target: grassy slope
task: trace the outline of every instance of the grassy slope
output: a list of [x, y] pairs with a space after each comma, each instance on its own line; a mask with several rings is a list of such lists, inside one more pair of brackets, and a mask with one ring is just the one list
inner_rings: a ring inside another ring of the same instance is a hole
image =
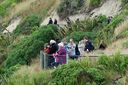
[[8, 15], [6, 16], [5, 17], [1, 22], [5, 21], [3, 22], [8, 22], [10, 18], [14, 17], [15, 15], [15, 17], [18, 16], [22, 16], [22, 19], [29, 15], [34, 13], [37, 14], [40, 19], [43, 20], [45, 16], [46, 16], [48, 12], [50, 12], [49, 8], [50, 9], [53, 8], [55, 5], [56, 1], [59, 1], [57, 0], [24, 0], [23, 2], [16, 4], [15, 5], [13, 8], [8, 10], [7, 13], [8, 11]]

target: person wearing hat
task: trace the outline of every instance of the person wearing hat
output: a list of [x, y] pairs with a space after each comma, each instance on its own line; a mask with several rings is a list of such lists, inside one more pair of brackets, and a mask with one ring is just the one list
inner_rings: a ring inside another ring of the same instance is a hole
[[52, 17], [51, 19], [50, 17], [48, 25], [49, 24], [53, 24]]

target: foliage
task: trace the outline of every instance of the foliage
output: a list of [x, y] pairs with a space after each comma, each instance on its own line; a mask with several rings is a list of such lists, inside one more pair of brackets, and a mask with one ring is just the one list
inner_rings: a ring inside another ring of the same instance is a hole
[[121, 0], [123, 6], [128, 3], [128, 0]]
[[[127, 67], [128, 63], [126, 63], [127, 62], [127, 59], [126, 59], [128, 55], [125, 56], [120, 56], [120, 52], [118, 51], [117, 53], [115, 53], [115, 55], [112, 56], [112, 58], [109, 57], [110, 56], [102, 55], [98, 57], [98, 64], [100, 67], [103, 66], [102, 71], [103, 69], [108, 69], [109, 70], [111, 69], [111, 70], [113, 70], [118, 72], [118, 74], [122, 74], [126, 72]], [[126, 60], [125, 59], [126, 59]], [[101, 68], [100, 68], [101, 69]]]
[[[74, 61], [70, 61], [69, 63], [65, 65], [61, 65], [61, 66], [56, 68], [52, 73], [52, 76], [53, 80], [48, 84], [50, 85], [54, 84], [55, 85], [59, 85], [57, 84], [63, 85], [61, 84], [66, 85], [64, 84], [69, 85], [77, 85], [78, 84], [77, 77], [80, 75], [78, 74], [85, 72], [83, 71], [87, 71], [92, 77], [92, 79], [90, 79], [96, 81], [97, 84], [99, 84], [103, 83], [104, 79], [104, 77], [103, 77], [101, 72], [98, 70], [94, 68], [90, 68], [90, 69], [85, 68], [78, 62]], [[87, 80], [85, 79], [84, 81], [80, 81], [83, 82]], [[83, 84], [88, 83], [86, 82]]]
[[117, 26], [119, 26], [119, 22], [120, 23], [124, 20], [125, 16], [126, 15], [118, 15], [114, 16], [114, 17], [111, 22], [100, 31], [99, 31], [97, 39], [99, 44], [100, 40], [104, 40], [105, 41], [107, 45], [111, 43], [112, 41], [113, 36], [114, 38], [114, 31]]
[[41, 27], [38, 31], [33, 32], [29, 37], [26, 37], [17, 44], [16, 45], [14, 50], [9, 54], [7, 59], [5, 63], [5, 67], [8, 68], [17, 64], [21, 64], [21, 65], [25, 64], [29, 64], [31, 60], [31, 58], [35, 58], [38, 53], [39, 53], [42, 48], [43, 50], [43, 47], [42, 47], [44, 43], [48, 43], [50, 40], [55, 38], [54, 36], [54, 32], [50, 26], [45, 26]]
[[72, 32], [68, 37], [68, 41], [72, 38], [73, 39], [75, 43], [78, 43], [81, 39], [82, 41], [85, 36], [87, 36], [90, 41], [92, 41], [96, 38], [96, 34], [91, 32], [83, 32], [80, 31], [76, 32]]
[[63, 18], [64, 18], [71, 14], [75, 13], [75, 11], [81, 8], [84, 4], [84, 1], [86, 0], [63, 0], [60, 4], [58, 8], [58, 11], [57, 11], [60, 17]]
[[0, 4], [0, 17], [3, 17], [6, 12], [6, 11], [3, 5]]
[[94, 68], [90, 68], [90, 70], [89, 68], [87, 72], [91, 74], [96, 83], [99, 85], [103, 84], [103, 83], [105, 79], [103, 76], [102, 71], [98, 70]]
[[29, 72], [22, 74], [20, 73], [12, 75], [9, 79], [7, 83], [9, 84], [7, 85], [47, 85], [51, 80], [51, 72], [49, 71], [42, 71], [40, 72], [34, 73], [32, 74]]
[[35, 14], [32, 15], [30, 15], [25, 18], [16, 28], [13, 32], [14, 33], [14, 37], [18, 36], [22, 34], [24, 35], [28, 35], [32, 33], [34, 31], [36, 31], [34, 30], [38, 28], [40, 24], [40, 20], [38, 18]]
[[102, 0], [90, 0], [90, 6], [95, 7], [99, 6]]
[[4, 23], [2, 24], [3, 30], [7, 27], [7, 23]]
[[126, 48], [128, 48], [128, 41], [127, 41], [123, 43], [123, 47]]

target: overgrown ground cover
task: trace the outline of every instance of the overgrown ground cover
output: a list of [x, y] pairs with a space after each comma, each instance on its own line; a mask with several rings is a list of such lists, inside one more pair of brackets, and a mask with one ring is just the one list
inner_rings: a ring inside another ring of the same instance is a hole
[[30, 66], [27, 66], [21, 67], [21, 69], [17, 71], [12, 75], [11, 74], [10, 78], [5, 78], [6, 80], [1, 82], [8, 84], [9, 85], [25, 84], [28, 85], [32, 84], [31, 85], [41, 84], [46, 85], [56, 85], [60, 84], [75, 85], [100, 85], [108, 85], [113, 84], [113, 80], [117, 78], [122, 76], [123, 78], [118, 81], [123, 85], [128, 83], [127, 81], [128, 77], [127, 78], [128, 60], [128, 55], [120, 56], [120, 52], [118, 51], [117, 53], [113, 54], [113, 56], [112, 57], [104, 55], [99, 56], [97, 59], [98, 60], [89, 60], [89, 57], [86, 57], [86, 60], [84, 59], [78, 61], [74, 60], [75, 61], [70, 60], [68, 64], [59, 66], [59, 67], [53, 70], [42, 70], [41, 72], [41, 68], [40, 66], [39, 68], [40, 64], [38, 60], [38, 64]]
[[[117, 53], [111, 57], [109, 56], [103, 55], [99, 56], [97, 61], [93, 60], [89, 61], [89, 59], [87, 56], [86, 61], [84, 59], [79, 61], [79, 62], [74, 61], [70, 61], [67, 65], [63, 65], [52, 71], [42, 71], [35, 67], [33, 68], [38, 71], [34, 72], [36, 73], [31, 73], [31, 70], [28, 70], [29, 66], [24, 67], [27, 68], [28, 72], [22, 67], [25, 65], [30, 65], [33, 58], [34, 58], [38, 55], [40, 50], [44, 48], [43, 47], [44, 43], [48, 43], [50, 39], [55, 39], [57, 36], [60, 40], [61, 39], [68, 36], [68, 40], [69, 42], [69, 38], [73, 38], [77, 44], [79, 40], [83, 39], [84, 36], [88, 36], [90, 40], [94, 43], [95, 47], [98, 47], [100, 43], [100, 40], [105, 40], [106, 44], [109, 45], [115, 41], [119, 39], [123, 39], [127, 37], [127, 23], [126, 19], [127, 17], [128, 11], [127, 2], [126, 4], [124, 0], [122, 0], [122, 4], [124, 4], [124, 10], [121, 14], [114, 17], [109, 25], [107, 23], [107, 17], [104, 15], [100, 15], [93, 19], [85, 19], [84, 21], [80, 21], [78, 20], [74, 22], [72, 21], [68, 25], [63, 28], [58, 29], [56, 25], [52, 25], [44, 26], [39, 29], [39, 24], [41, 19], [40, 16], [36, 15], [29, 15], [32, 11], [29, 11], [29, 7], [27, 10], [24, 10], [26, 14], [22, 16], [27, 16], [23, 21], [19, 24], [14, 32], [8, 36], [4, 33], [0, 39], [0, 46], [1, 44], [0, 50], [1, 54], [0, 55], [0, 64], [1, 62], [0, 74], [2, 74], [0, 77], [0, 82], [3, 84], [15, 85], [19, 84], [32, 85], [36, 85], [45, 84], [43, 85], [52, 84], [56, 84], [54, 85], [61, 84], [73, 84], [77, 85], [81, 84], [82, 85], [86, 83], [88, 85], [92, 84], [95, 85], [103, 84], [108, 85], [112, 84], [114, 79], [118, 77], [123, 76], [121, 80], [122, 85], [123, 84], [127, 83], [128, 77], [127, 73], [128, 65], [128, 55], [122, 56], [120, 56], [120, 52]], [[41, 5], [35, 1], [31, 4], [37, 4], [31, 7], [33, 8], [35, 6], [35, 9], [32, 10], [35, 11], [37, 7]], [[128, 45], [127, 41], [122, 44], [122, 47], [127, 49], [127, 45]], [[3, 23], [3, 28], [7, 27], [7, 23]], [[47, 10], [43, 10], [44, 15], [47, 14]], [[24, 74], [20, 74], [22, 69]], [[34, 14], [38, 13], [38, 9]], [[85, 76], [86, 73], [89, 76]], [[98, 4], [99, 6], [99, 2], [97, 2]], [[117, 32], [116, 30], [118, 30], [118, 34]], [[71, 72], [74, 71], [74, 73]], [[20, 39], [21, 36], [21, 41]]]

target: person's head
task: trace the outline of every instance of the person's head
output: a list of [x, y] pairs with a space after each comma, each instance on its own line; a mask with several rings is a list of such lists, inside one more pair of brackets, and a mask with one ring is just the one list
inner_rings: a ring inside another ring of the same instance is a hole
[[88, 40], [88, 39], [85, 35], [84, 40], [86, 43]]
[[82, 41], [79, 41], [79, 44], [82, 44]]
[[50, 45], [53, 45], [51, 44], [56, 43], [56, 41], [52, 40], [50, 40]]
[[73, 43], [73, 39], [70, 39], [70, 43], [72, 44]]
[[106, 45], [104, 40], [101, 40], [101, 44], [105, 47], [106, 47]]
[[57, 18], [53, 19], [56, 20], [56, 19]]
[[52, 20], [52, 18], [48, 18], [51, 20]]
[[60, 50], [64, 45], [63, 42], [62, 42], [58, 44]]
[[46, 43], [45, 42], [44, 47], [47, 47], [48, 45], [48, 43]]

